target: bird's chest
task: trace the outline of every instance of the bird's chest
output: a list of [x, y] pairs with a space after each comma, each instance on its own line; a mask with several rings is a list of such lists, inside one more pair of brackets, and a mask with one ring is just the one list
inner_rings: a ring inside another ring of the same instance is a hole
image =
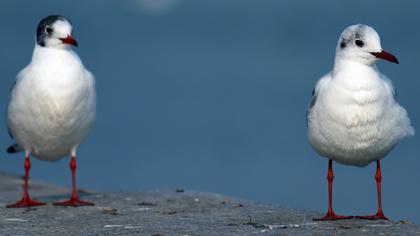
[[71, 118], [76, 116], [80, 112], [80, 108], [83, 103], [83, 99], [87, 97], [86, 94], [88, 90], [87, 84], [83, 82], [81, 77], [76, 74], [72, 76], [64, 76], [60, 77], [50, 76], [30, 81], [29, 80], [27, 85], [22, 87], [30, 87], [25, 92], [24, 101], [27, 105], [25, 106], [26, 112], [28, 112], [31, 117], [49, 124], [62, 125], [71, 122]]
[[337, 83], [332, 85], [330, 89], [326, 91], [322, 99], [323, 106], [319, 114], [324, 117], [322, 120], [321, 128], [323, 132], [328, 133], [332, 136], [336, 137], [340, 137], [346, 140], [350, 140], [368, 142], [375, 140], [382, 135], [383, 131], [382, 124], [386, 116], [388, 108], [388, 96], [386, 90], [380, 84], [368, 83], [350, 86], [346, 84]]

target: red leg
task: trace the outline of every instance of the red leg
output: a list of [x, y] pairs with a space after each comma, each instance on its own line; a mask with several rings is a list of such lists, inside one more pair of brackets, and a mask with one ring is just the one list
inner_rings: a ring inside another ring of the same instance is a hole
[[24, 165], [25, 172], [24, 181], [24, 189], [23, 196], [21, 200], [13, 204], [8, 205], [5, 207], [10, 208], [30, 207], [37, 206], [46, 205], [46, 203], [34, 201], [32, 200], [31, 199], [28, 192], [28, 183], [29, 173], [31, 166], [30, 158], [29, 155], [26, 155]]
[[377, 168], [375, 176], [376, 181], [377, 185], [378, 204], [378, 209], [377, 213], [373, 215], [363, 216], [357, 216], [355, 217], [361, 219], [376, 220], [389, 220], [384, 214], [382, 208], [381, 189], [381, 183], [382, 179], [380, 166], [380, 162], [378, 159], [377, 164]]
[[350, 216], [344, 216], [336, 215], [333, 210], [332, 207], [332, 185], [334, 177], [332, 166], [332, 160], [329, 160], [328, 171], [327, 180], [328, 178], [328, 192], [329, 194], [328, 199], [329, 197], [328, 206], [328, 210], [325, 216], [321, 218], [315, 218], [312, 220], [317, 221], [332, 221], [344, 219], [350, 219], [354, 217]]
[[70, 168], [72, 172], [72, 194], [70, 199], [65, 201], [59, 202], [54, 203], [54, 205], [65, 206], [71, 206], [75, 207], [80, 206], [92, 206], [95, 204], [90, 202], [80, 200], [77, 194], [76, 185], [76, 178], [75, 174], [76, 168], [76, 159], [75, 157], [71, 157], [70, 166]]

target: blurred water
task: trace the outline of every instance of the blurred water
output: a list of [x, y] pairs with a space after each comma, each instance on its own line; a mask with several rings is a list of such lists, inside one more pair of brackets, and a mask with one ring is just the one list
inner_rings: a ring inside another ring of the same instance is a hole
[[[383, 48], [397, 55], [401, 65], [379, 62], [379, 68], [392, 79], [398, 92], [398, 100], [407, 109], [415, 128], [420, 118], [418, 87], [420, 83], [417, 73], [420, 36], [418, 26], [420, 19], [418, 2], [372, 1], [321, 1], [231, 0], [160, 0], [155, 3], [149, 0], [115, 1], [5, 1], [0, 2], [0, 76], [0, 104], [6, 108], [9, 89], [17, 72], [29, 62], [33, 47], [35, 27], [40, 19], [49, 14], [61, 13], [71, 19], [74, 25], [74, 35], [81, 45], [77, 50], [87, 67], [96, 75], [99, 106], [96, 126], [89, 138], [79, 149], [78, 186], [103, 190], [127, 190], [131, 191], [176, 187], [215, 192], [289, 206], [324, 211], [327, 203], [326, 172], [327, 160], [319, 158], [307, 142], [305, 115], [312, 89], [317, 79], [331, 69], [336, 41], [341, 31], [350, 24], [365, 23], [374, 27], [381, 35]], [[410, 219], [420, 224], [419, 204], [420, 194], [418, 183], [420, 179], [418, 149], [419, 137], [404, 140], [383, 162], [383, 197], [385, 213], [395, 220]], [[343, 214], [373, 213], [376, 209], [376, 191], [374, 179], [374, 164], [364, 169], [335, 165], [334, 204], [337, 212]], [[32, 177], [64, 185], [70, 185], [70, 175], [67, 159], [53, 164], [33, 160]], [[0, 131], [1, 170], [22, 174], [23, 155], [7, 155], [4, 149], [11, 143], [4, 124]], [[0, 123], [5, 124], [4, 116], [0, 116]]]

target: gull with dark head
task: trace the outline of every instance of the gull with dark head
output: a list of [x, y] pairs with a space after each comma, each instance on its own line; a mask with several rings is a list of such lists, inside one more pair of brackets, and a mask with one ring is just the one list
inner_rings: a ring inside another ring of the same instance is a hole
[[332, 166], [333, 161], [346, 165], [352, 165], [362, 167], [376, 161], [377, 167], [375, 177], [377, 185], [378, 203], [378, 210], [376, 214], [368, 216], [361, 216], [357, 218], [370, 219], [387, 219], [382, 210], [381, 189], [381, 182], [382, 178], [380, 166], [380, 160], [386, 156], [400, 140], [405, 137], [414, 135], [414, 129], [411, 125], [406, 110], [397, 103], [395, 91], [391, 82], [387, 77], [379, 72], [374, 63], [379, 59], [399, 64], [396, 57], [382, 49], [379, 34], [371, 27], [366, 25], [358, 24], [347, 27], [342, 33], [337, 45], [334, 66], [332, 71], [319, 79], [314, 90], [307, 115], [308, 134], [309, 140], [314, 149], [322, 156], [329, 159], [328, 176], [329, 204], [327, 214], [322, 218], [313, 220], [334, 220], [351, 218], [351, 216], [339, 216], [334, 213], [332, 207], [332, 184], [334, 176]]
[[7, 149], [8, 153], [25, 152], [25, 173], [23, 198], [15, 204], [8, 205], [8, 207], [27, 207], [41, 205], [46, 203], [34, 201], [29, 197], [28, 188], [29, 171], [31, 167], [30, 156], [47, 161], [55, 161], [70, 155], [70, 166], [72, 173], [72, 197], [67, 201], [55, 203], [55, 205], [75, 206], [94, 205], [89, 202], [80, 200], [77, 195], [75, 177], [77, 148], [88, 134], [94, 121], [96, 113], [96, 97], [94, 76], [86, 69], [77, 54], [72, 50], [72, 46], [78, 46], [77, 42], [72, 35], [72, 24], [64, 16], [54, 15], [42, 19], [37, 28], [35, 46], [31, 62], [19, 73], [12, 89], [7, 112], [7, 121], [9, 133], [16, 143]]

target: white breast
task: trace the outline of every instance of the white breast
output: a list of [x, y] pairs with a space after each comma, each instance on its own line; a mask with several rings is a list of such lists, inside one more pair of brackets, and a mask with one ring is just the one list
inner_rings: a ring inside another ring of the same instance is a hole
[[345, 164], [363, 166], [373, 161], [383, 158], [395, 145], [401, 138], [414, 133], [406, 112], [394, 99], [392, 88], [388, 81], [382, 79], [375, 69], [370, 67], [355, 70], [350, 66], [348, 71], [342, 71], [338, 74], [325, 77], [318, 93], [316, 103], [308, 116], [309, 140], [316, 150], [323, 156]]
[[8, 109], [8, 124], [12, 134], [18, 144], [40, 159], [55, 160], [67, 155], [80, 144], [88, 133], [95, 117], [96, 101], [93, 75], [85, 69], [77, 55], [73, 51], [36, 47], [31, 64], [22, 71], [19, 75], [11, 95], [11, 99]]

